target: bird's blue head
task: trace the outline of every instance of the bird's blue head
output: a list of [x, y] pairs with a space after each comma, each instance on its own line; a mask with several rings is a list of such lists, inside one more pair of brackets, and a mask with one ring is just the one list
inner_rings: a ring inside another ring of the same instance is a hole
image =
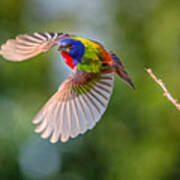
[[81, 60], [81, 59], [83, 56], [85, 51], [85, 47], [81, 41], [74, 39], [70, 39], [71, 38], [67, 39], [63, 39], [60, 41], [60, 45], [58, 49], [59, 51], [67, 53], [73, 60], [74, 65], [78, 64]]

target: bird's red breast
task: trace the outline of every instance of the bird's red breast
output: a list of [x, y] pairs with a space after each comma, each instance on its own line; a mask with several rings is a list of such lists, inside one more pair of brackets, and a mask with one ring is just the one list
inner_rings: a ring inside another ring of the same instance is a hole
[[73, 60], [70, 55], [66, 52], [61, 51], [60, 54], [64, 57], [65, 61], [66, 64], [73, 69], [74, 69], [75, 65], [74, 66]]

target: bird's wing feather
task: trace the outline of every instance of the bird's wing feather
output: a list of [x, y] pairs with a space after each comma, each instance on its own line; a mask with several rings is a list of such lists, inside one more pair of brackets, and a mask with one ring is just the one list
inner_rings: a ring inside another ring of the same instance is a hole
[[45, 52], [52, 48], [54, 45], [58, 44], [58, 40], [59, 40], [68, 36], [68, 35], [61, 33], [38, 33], [36, 32], [28, 36], [27, 34], [17, 36], [16, 39], [11, 39], [7, 40], [7, 42], [1, 46], [0, 53], [5, 59], [12, 61], [21, 61], [26, 60], [39, 54], [43, 52]]
[[70, 137], [73, 138], [80, 134], [85, 133], [88, 129], [92, 129], [100, 118], [106, 109], [112, 92], [114, 76], [113, 72], [104, 72], [100, 74], [90, 73], [80, 70], [76, 68], [68, 79], [63, 82], [59, 89], [50, 99], [47, 103], [40, 111], [34, 119], [33, 123], [38, 125], [35, 130], [35, 132], [40, 133], [43, 138], [47, 138], [51, 136], [50, 141], [55, 144], [60, 138], [62, 142], [66, 142]]

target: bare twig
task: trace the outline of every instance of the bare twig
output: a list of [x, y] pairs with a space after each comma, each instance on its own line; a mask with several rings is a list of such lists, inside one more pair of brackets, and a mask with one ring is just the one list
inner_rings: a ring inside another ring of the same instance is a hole
[[161, 79], [159, 79], [155, 76], [150, 68], [147, 68], [145, 69], [146, 71], [152, 78], [158, 85], [159, 83], [159, 86], [163, 89], [164, 93], [163, 95], [167, 97], [167, 99], [173, 103], [180, 112], [180, 105], [176, 99], [174, 99], [167, 89], [165, 85]]

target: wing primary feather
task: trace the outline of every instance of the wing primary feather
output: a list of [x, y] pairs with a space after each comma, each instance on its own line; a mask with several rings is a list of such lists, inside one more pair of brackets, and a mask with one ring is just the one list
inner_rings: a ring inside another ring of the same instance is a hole
[[61, 120], [60, 115], [62, 104], [61, 100], [60, 102], [56, 116], [56, 121], [54, 123], [54, 129], [55, 129], [53, 134], [50, 140], [52, 143], [56, 143], [59, 139], [59, 134], [60, 124]]
[[48, 39], [51, 39], [51, 35], [50, 34], [46, 32], [47, 33], [45, 33]]
[[32, 122], [35, 124], [39, 124], [43, 119], [44, 115], [44, 112], [42, 111], [40, 111], [33, 120]]
[[94, 87], [92, 87], [92, 90], [98, 94], [102, 97], [105, 99], [103, 100], [108, 100], [108, 97], [104, 95], [104, 94]]
[[93, 105], [99, 114], [101, 112], [100, 109], [94, 101], [89, 95], [90, 94], [86, 94], [86, 95], [88, 99]]
[[[88, 118], [86, 114], [83, 106], [81, 100], [81, 98], [79, 98], [83, 95], [79, 95], [77, 98], [77, 101], [79, 105], [80, 109], [80, 110], [85, 120], [86, 120], [87, 126], [89, 126], [88, 123]], [[78, 90], [76, 86], [75, 87], [75, 91], [79, 92], [78, 91]]]
[[24, 54], [28, 53], [32, 53], [34, 50], [35, 49], [31, 49], [28, 47], [29, 48], [19, 47], [17, 45], [16, 50], [17, 51], [15, 52]]
[[47, 40], [47, 38], [39, 33], [35, 32], [34, 34], [36, 38], [40, 39], [42, 42], [42, 40], [45, 41]]
[[56, 108], [56, 103], [55, 105], [53, 101], [50, 102], [52, 103], [48, 103], [48, 105], [46, 109], [45, 108], [46, 113], [45, 117], [49, 116], [47, 117], [50, 117], [45, 119], [47, 119], [47, 123], [49, 123], [50, 119], [51, 121], [52, 113], [53, 109], [54, 111], [54, 105]]
[[43, 32], [38, 32], [38, 34], [39, 34], [45, 38], [45, 40], [49, 40], [48, 39], [45, 33], [44, 32], [42, 33]]
[[17, 42], [23, 43], [34, 48], [34, 45], [38, 43], [36, 42], [34, 42], [29, 40], [25, 38], [21, 39], [23, 38], [18, 37], [15, 39], [19, 41]]
[[77, 107], [73, 99], [72, 101], [72, 106], [74, 111], [73, 111], [75, 116], [76, 122], [77, 132], [71, 137], [76, 137], [78, 132], [79, 130], [80, 132], [80, 126], [79, 119], [77, 111]]
[[88, 102], [88, 100], [87, 100], [85, 95], [81, 95], [82, 98], [87, 107], [88, 108], [91, 115], [95, 123], [96, 121], [95, 120], [95, 116], [93, 112], [91, 107], [90, 106]]
[[48, 117], [48, 114], [45, 118], [44, 120], [43, 118], [43, 120], [35, 129], [36, 134], [37, 133], [41, 133], [47, 126], [48, 124], [46, 118]]
[[[72, 106], [72, 113], [73, 111], [75, 115], [76, 125], [77, 130], [74, 132], [76, 132], [75, 135], [76, 136], [78, 132], [82, 132], [83, 131], [81, 126], [79, 114], [79, 110], [80, 110], [82, 114], [82, 110], [81, 107], [77, 106], [79, 105], [78, 98], [79, 100], [79, 95], [77, 94], [78, 90], [77, 86], [75, 86], [77, 85], [73, 86], [72, 96], [71, 98], [73, 99], [71, 100]], [[73, 129], [71, 133], [72, 134], [75, 134], [73, 133], [74, 131]]]
[[83, 86], [81, 86], [82, 89], [86, 95], [86, 96], [90, 102], [91, 102], [97, 111], [98, 112], [100, 113], [101, 112], [100, 109], [94, 101], [89, 95], [89, 92], [86, 92], [86, 88], [85, 90]]
[[63, 125], [63, 130], [61, 134], [61, 139], [64, 143], [65, 142], [69, 139], [71, 128], [71, 121], [70, 106], [70, 100], [69, 100], [71, 93], [71, 88], [67, 89], [67, 91], [65, 99], [66, 104], [65, 108], [66, 106], [67, 120], [64, 116], [64, 120], [63, 124], [64, 126]]
[[55, 136], [57, 125], [57, 120], [58, 116], [57, 118], [60, 106], [60, 102], [58, 102], [56, 108], [55, 113], [54, 111], [53, 121], [53, 125], [52, 123], [53, 129], [52, 135], [50, 140], [52, 143], [57, 142], [55, 138]]
[[20, 36], [19, 38], [25, 41], [27, 41], [35, 44], [42, 43], [42, 40], [40, 40], [29, 35], [23, 35], [25, 36]]
[[47, 114], [47, 110], [43, 107], [40, 111], [36, 116], [32, 122], [35, 124], [40, 124], [44, 119], [44, 118]]
[[42, 113], [43, 115], [43, 117], [47, 115], [47, 110], [49, 106], [54, 100], [56, 98], [57, 94], [54, 94], [49, 100], [41, 109], [35, 117], [33, 121], [31, 121], [35, 124], [37, 124], [41, 122], [43, 120], [39, 121], [41, 120], [38, 120], [39, 115], [40, 117]]
[[37, 40], [40, 40], [37, 42], [42, 42], [43, 41], [42, 37], [37, 34], [39, 33], [34, 33], [30, 35], [31, 37]]
[[96, 83], [96, 86], [100, 89], [104, 91], [104, 92], [111, 93], [111, 91], [107, 89], [102, 86], [100, 85], [102, 84]]
[[71, 120], [72, 122], [71, 117], [71, 104], [69, 100], [67, 106], [68, 122], [69, 126], [69, 132], [71, 128]]
[[45, 130], [44, 131], [41, 135], [42, 138], [48, 138], [51, 134], [53, 130], [54, 116], [55, 111], [56, 113], [57, 104], [56, 102], [52, 109], [49, 110], [49, 115], [47, 121], [48, 124]]
[[49, 34], [51, 37], [52, 38], [56, 38], [58, 35], [58, 33], [55, 33], [49, 32]]
[[81, 119], [83, 118], [79, 115], [84, 113], [82, 111], [82, 110], [78, 101], [78, 97], [77, 96], [74, 100], [75, 103], [78, 111], [79, 116], [78, 116], [80, 127], [80, 133], [82, 134], [87, 130], [87, 126], [85, 124], [87, 123], [84, 123], [84, 119]]
[[78, 101], [82, 110], [82, 113], [84, 118], [86, 122], [86, 124], [88, 128], [89, 129], [91, 125], [89, 122], [87, 115], [82, 103], [82, 99], [80, 97], [82, 96], [79, 96]]
[[[92, 129], [96, 123], [94, 115], [92, 111], [92, 110], [87, 102], [84, 101], [86, 101], [83, 96], [82, 94], [80, 97], [79, 95], [79, 98], [81, 102], [83, 109], [85, 112], [86, 116], [86, 118], [88, 122], [88, 129]], [[86, 112], [85, 109], [85, 108], [86, 106]], [[89, 117], [88, 115], [89, 113]]]
[[102, 80], [98, 82], [106, 86], [112, 87], [112, 84], [109, 83]]
[[67, 133], [68, 129], [64, 129], [68, 127], [63, 127], [65, 126], [67, 122], [64, 122], [69, 120], [65, 119], [65, 118], [67, 114], [67, 106], [66, 108], [67, 104], [67, 103], [69, 95], [69, 91], [70, 87], [69, 89], [64, 89], [65, 93], [63, 99], [62, 100], [64, 104], [64, 108], [62, 113], [61, 111], [62, 115], [61, 113], [62, 117], [61, 115], [62, 118], [61, 119], [62, 124], [61, 125], [61, 130], [60, 137], [62, 142], [65, 142], [67, 138], [65, 133]]
[[70, 100], [71, 114], [71, 124], [70, 133], [70, 137], [74, 137], [74, 134], [78, 133], [77, 132], [78, 127], [77, 126], [77, 121], [75, 117], [74, 108], [72, 103], [73, 99], [71, 100]]
[[65, 101], [64, 103], [63, 101], [62, 105], [61, 109], [62, 107], [60, 114], [60, 124], [57, 134], [59, 135], [57, 136], [61, 138], [62, 129], [63, 127], [64, 119], [65, 105]]
[[105, 80], [113, 80], [113, 78], [109, 76], [103, 76], [102, 74], [101, 78]]
[[[24, 40], [19, 38], [18, 36], [16, 39], [17, 41], [16, 43], [15, 40], [11, 40], [13, 41], [17, 44], [19, 44], [30, 48], [30, 47], [34, 48], [34, 43], [27, 41]], [[10, 39], [9, 41], [11, 41]]]
[[105, 106], [105, 105], [95, 94], [90, 91], [89, 93], [93, 98], [94, 96], [94, 100], [95, 98], [104, 108]]

